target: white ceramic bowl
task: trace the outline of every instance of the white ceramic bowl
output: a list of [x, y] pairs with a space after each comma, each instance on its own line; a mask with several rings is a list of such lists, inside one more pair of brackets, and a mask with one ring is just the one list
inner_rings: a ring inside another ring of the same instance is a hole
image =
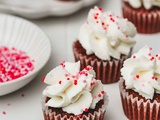
[[44, 17], [49, 16], [62, 16], [69, 15], [76, 12], [77, 11], [85, 7], [92, 5], [96, 3], [101, 0], [85, 0], [71, 1], [67, 1], [51, 0], [0, 0], [0, 11], [3, 12], [7, 12], [7, 13], [19, 15], [24, 17], [29, 18], [35, 19]]
[[16, 17], [9, 15], [4, 14], [0, 14], [0, 46], [14, 47], [18, 49], [19, 50], [25, 51], [30, 57], [31, 59], [35, 60], [34, 65], [34, 70], [29, 73], [28, 74], [13, 81], [6, 82], [4, 83], [0, 83], [0, 96], [10, 93], [24, 86], [32, 80], [38, 73], [47, 62], [50, 56], [51, 52], [51, 45], [49, 40], [42, 30], [32, 23], [24, 19]]

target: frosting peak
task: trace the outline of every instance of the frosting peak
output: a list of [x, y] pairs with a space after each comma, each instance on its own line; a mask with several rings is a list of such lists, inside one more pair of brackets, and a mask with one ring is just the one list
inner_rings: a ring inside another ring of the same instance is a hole
[[126, 1], [134, 8], [136, 8], [136, 9], [141, 7], [144, 6], [144, 8], [148, 10], [149, 9], [150, 9], [154, 6], [160, 7], [160, 0], [123, 0]]
[[122, 75], [125, 81], [126, 88], [128, 89], [132, 89], [137, 92], [141, 95], [147, 99], [152, 99], [154, 95], [155, 91], [156, 93], [160, 93], [160, 54], [152, 55], [151, 52], [152, 48], [150, 48], [147, 46], [145, 46], [145, 47], [141, 49], [130, 58], [125, 61], [122, 69], [121, 70]]
[[88, 15], [87, 21], [84, 23], [80, 29], [79, 35], [78, 38], [81, 44], [86, 51], [86, 55], [87, 53], [89, 55], [94, 53], [97, 57], [103, 60], [110, 60], [110, 56], [111, 57], [118, 59], [119, 59], [121, 54], [128, 55], [132, 46], [136, 43], [135, 42], [132, 37], [134, 37], [137, 32], [135, 27], [132, 23], [127, 20], [115, 15], [111, 12], [103, 12], [101, 8], [95, 7], [93, 8], [95, 9], [91, 9]]
[[80, 62], [72, 63], [66, 62], [62, 62], [60, 65], [48, 73], [44, 80], [45, 83], [50, 85], [43, 91], [43, 95], [44, 95], [50, 98], [48, 102], [47, 100], [46, 106], [54, 107], [57, 108], [61, 108], [68, 113], [73, 113], [71, 114], [77, 115], [82, 114], [85, 110], [86, 109], [94, 109], [96, 105], [103, 97], [105, 93], [103, 87], [103, 85], [100, 80], [96, 80], [95, 77], [95, 71], [94, 73], [92, 66], [88, 66], [80, 72]]

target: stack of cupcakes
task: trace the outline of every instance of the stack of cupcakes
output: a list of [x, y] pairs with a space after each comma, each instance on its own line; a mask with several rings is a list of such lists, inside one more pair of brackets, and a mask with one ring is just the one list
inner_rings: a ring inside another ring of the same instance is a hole
[[133, 38], [136, 34], [136, 29], [134, 25], [126, 19], [124, 19], [110, 12], [103, 12], [102, 8], [94, 7], [94, 9], [91, 9], [88, 15], [87, 21], [84, 23], [80, 29], [78, 40], [74, 42], [73, 47], [73, 52], [75, 57], [75, 61], [79, 61], [80, 60], [81, 65], [81, 69], [85, 68], [87, 65], [91, 65], [96, 72], [97, 79], [101, 79], [104, 84], [113, 83], [118, 81], [120, 77], [120, 70], [122, 66], [123, 62], [126, 58], [130, 57], [132, 51], [132, 47], [135, 45], [135, 41]]

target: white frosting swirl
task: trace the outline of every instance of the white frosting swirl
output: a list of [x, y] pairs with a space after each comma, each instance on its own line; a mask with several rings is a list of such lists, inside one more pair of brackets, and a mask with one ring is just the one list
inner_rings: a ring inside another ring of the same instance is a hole
[[62, 110], [72, 114], [77, 115], [81, 114], [85, 111], [87, 112], [88, 109], [94, 109], [97, 103], [102, 99], [103, 99], [105, 93], [104, 92], [103, 85], [100, 80], [96, 80], [95, 77], [95, 72], [94, 72], [92, 67], [91, 66], [87, 66], [86, 68], [81, 71], [79, 71], [80, 67], [80, 62], [75, 63], [63, 62], [60, 65], [48, 73], [44, 80], [45, 84], [46, 83], [50, 85], [43, 91], [43, 95], [44, 95], [50, 98], [46, 105], [47, 106], [58, 108], [62, 108]]
[[132, 46], [135, 44], [135, 39], [134, 41], [132, 37], [134, 37], [137, 32], [135, 26], [130, 22], [126, 19], [121, 18], [117, 16], [110, 12], [103, 13], [101, 8], [95, 7], [93, 8], [95, 9], [91, 9], [88, 16], [87, 22], [83, 24], [80, 30], [78, 38], [81, 44], [86, 51], [86, 55], [87, 53], [89, 55], [94, 53], [97, 57], [103, 60], [110, 60], [110, 57], [117, 58], [115, 59], [120, 59], [120, 56], [121, 54], [128, 55]]
[[148, 10], [152, 8], [153, 6], [160, 7], [160, 0], [123, 0], [126, 1], [134, 8], [136, 8], [136, 9], [141, 7], [144, 6], [144, 8]]
[[152, 48], [147, 47], [149, 46], [145, 46], [145, 47], [139, 50], [138, 53], [135, 54], [130, 58], [125, 61], [122, 70], [121, 68], [121, 73], [125, 81], [126, 89], [132, 89], [137, 92], [141, 95], [147, 99], [152, 99], [154, 95], [155, 92], [159, 94], [160, 92], [160, 54], [153, 55], [151, 54], [151, 50]]

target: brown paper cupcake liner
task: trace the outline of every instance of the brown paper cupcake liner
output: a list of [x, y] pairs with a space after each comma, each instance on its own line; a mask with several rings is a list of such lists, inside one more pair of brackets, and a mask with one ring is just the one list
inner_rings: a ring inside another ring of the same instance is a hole
[[128, 93], [124, 87], [124, 81], [121, 77], [121, 81], [120, 79], [119, 84], [121, 99], [123, 110], [125, 114], [129, 120], [160, 120], [160, 103], [159, 103], [155, 100], [153, 101], [149, 100], [145, 100], [137, 97], [133, 97], [133, 95]]
[[123, 17], [128, 19], [130, 21], [137, 27], [137, 31], [140, 33], [143, 33], [148, 34], [160, 32], [160, 9], [155, 7], [154, 6], [151, 10], [147, 10], [143, 7], [139, 8], [140, 9], [135, 9], [131, 7], [128, 3], [124, 2], [122, 2], [122, 11]]
[[85, 114], [83, 115], [82, 113], [82, 116], [78, 116], [77, 114], [77, 116], [71, 115], [61, 115], [61, 113], [57, 113], [53, 111], [46, 106], [45, 105], [45, 99], [46, 97], [43, 98], [42, 107], [44, 118], [44, 120], [103, 120], [104, 118], [104, 117], [108, 103], [108, 97], [105, 93], [104, 98], [104, 103], [101, 108], [100, 107], [98, 111], [94, 111], [93, 115], [92, 113], [90, 113], [86, 115]]
[[91, 65], [95, 71], [96, 73], [96, 79], [97, 79], [101, 80], [103, 84], [115, 83], [116, 82], [120, 79], [120, 69], [122, 68], [123, 64], [123, 62], [131, 55], [131, 51], [130, 54], [127, 56], [121, 56], [121, 59], [117, 60], [118, 59], [106, 60], [106, 61], [98, 59], [95, 55], [88, 55], [86, 54], [84, 49], [83, 48], [80, 44], [79, 41], [77, 41], [73, 43], [73, 51], [75, 59], [75, 61], [80, 61], [81, 67], [81, 69], [84, 69], [86, 66]]

